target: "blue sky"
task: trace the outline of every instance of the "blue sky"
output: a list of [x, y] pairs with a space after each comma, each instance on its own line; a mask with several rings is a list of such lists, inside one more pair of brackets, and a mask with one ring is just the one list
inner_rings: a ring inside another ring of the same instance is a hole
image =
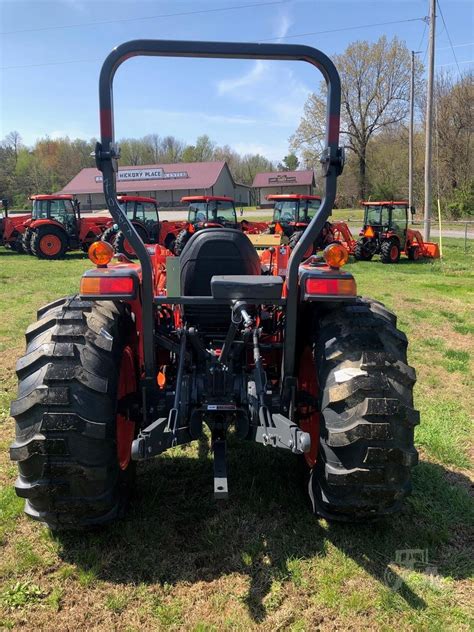
[[[42, 1], [0, 0], [0, 138], [13, 129], [18, 130], [28, 145], [44, 135], [89, 138], [98, 135], [98, 108], [97, 85], [101, 62], [114, 46], [126, 40], [138, 38], [191, 39], [240, 41], [279, 41], [312, 45], [329, 54], [342, 52], [350, 42], [359, 39], [375, 40], [384, 33], [389, 37], [396, 35], [405, 40], [409, 48], [426, 52], [427, 29], [421, 20], [316, 34], [309, 33], [395, 21], [410, 20], [428, 15], [428, 0], [328, 1], [216, 0], [212, 2], [169, 0], [154, 1], [72, 0]], [[228, 144], [241, 152], [259, 152], [274, 160], [280, 160], [288, 151], [288, 139], [297, 127], [307, 95], [318, 87], [320, 76], [311, 66], [302, 63], [229, 60], [199, 60], [140, 58], [127, 61], [118, 72], [115, 84], [116, 137], [144, 135], [148, 133], [171, 134], [191, 143], [204, 132], [219, 144]], [[439, 0], [461, 70], [474, 66], [463, 62], [474, 60], [474, 3], [470, 0]], [[446, 30], [439, 17], [436, 64], [457, 73]], [[223, 9], [252, 4], [261, 6]]]

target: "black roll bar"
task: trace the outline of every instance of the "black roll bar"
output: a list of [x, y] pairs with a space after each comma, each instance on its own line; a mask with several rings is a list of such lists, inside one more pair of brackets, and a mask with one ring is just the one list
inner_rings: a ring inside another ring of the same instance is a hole
[[309, 46], [286, 44], [271, 44], [157, 40], [134, 40], [122, 44], [114, 49], [105, 60], [101, 69], [99, 85], [100, 121], [101, 140], [96, 147], [96, 165], [103, 175], [103, 188], [106, 202], [112, 216], [133, 247], [141, 263], [143, 284], [143, 341], [145, 380], [155, 380], [153, 277], [151, 263], [145, 247], [133, 226], [117, 202], [116, 181], [119, 154], [114, 137], [113, 92], [113, 78], [120, 65], [131, 57], [142, 56], [282, 60], [305, 61], [317, 67], [327, 83], [327, 113], [326, 148], [321, 159], [325, 176], [325, 190], [320, 209], [309, 224], [294, 250], [290, 259], [287, 276], [288, 293], [287, 302], [284, 351], [284, 377], [294, 375], [298, 296], [298, 269], [305, 252], [319, 234], [331, 212], [335, 198], [337, 177], [342, 170], [343, 158], [339, 143], [340, 107], [341, 93], [339, 75], [332, 61], [322, 52]]

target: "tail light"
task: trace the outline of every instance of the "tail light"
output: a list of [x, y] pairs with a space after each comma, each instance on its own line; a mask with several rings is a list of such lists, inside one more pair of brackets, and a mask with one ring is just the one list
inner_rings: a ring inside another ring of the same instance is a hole
[[107, 295], [133, 296], [135, 288], [134, 284], [134, 280], [131, 276], [115, 277], [104, 277], [82, 277], [80, 285], [80, 291], [81, 295], [98, 295], [102, 296]]
[[353, 277], [343, 278], [320, 278], [310, 277], [306, 279], [305, 291], [308, 298], [312, 296], [356, 296], [357, 290], [355, 279]]

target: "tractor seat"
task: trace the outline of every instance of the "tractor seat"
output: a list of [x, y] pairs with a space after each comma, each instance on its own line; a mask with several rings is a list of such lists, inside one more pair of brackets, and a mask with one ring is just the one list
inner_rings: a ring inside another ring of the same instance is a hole
[[[239, 230], [224, 228], [210, 228], [198, 231], [191, 237], [185, 246], [180, 257], [180, 267], [181, 291], [183, 296], [211, 296], [211, 278], [216, 275], [261, 275], [260, 260], [254, 247], [246, 235]], [[218, 333], [227, 331], [230, 319], [230, 308], [223, 305], [187, 305], [184, 309], [187, 323], [196, 327], [202, 332]]]

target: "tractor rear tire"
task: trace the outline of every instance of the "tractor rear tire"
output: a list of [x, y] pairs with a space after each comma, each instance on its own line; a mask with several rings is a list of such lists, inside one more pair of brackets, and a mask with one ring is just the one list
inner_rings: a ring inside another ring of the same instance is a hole
[[414, 369], [407, 365], [407, 340], [405, 335], [396, 328], [396, 317], [380, 303], [367, 299], [358, 299], [354, 303], [332, 310], [318, 321], [315, 354], [320, 393], [321, 428], [318, 460], [310, 475], [309, 491], [315, 513], [325, 518], [341, 521], [362, 521], [398, 511], [403, 500], [411, 491], [410, 470], [419, 460], [414, 444], [414, 428], [419, 422], [419, 414], [413, 407], [413, 387], [416, 380]]
[[102, 233], [100, 240], [112, 244], [110, 245], [114, 246], [115, 241], [118, 230], [119, 229], [112, 226], [108, 228]]
[[397, 241], [393, 240], [389, 240], [382, 243], [380, 250], [380, 258], [383, 263], [398, 263], [400, 256], [400, 247]]
[[[118, 231], [115, 238], [114, 243], [114, 248], [116, 253], [120, 253], [124, 254], [127, 258], [132, 259], [136, 259], [137, 255], [131, 246], [129, 242], [122, 231]], [[133, 225], [143, 243], [145, 244], [149, 242], [148, 236], [145, 230], [139, 226]]]
[[31, 240], [33, 236], [33, 232], [31, 229], [27, 228], [23, 234], [22, 237], [22, 245], [23, 251], [27, 254], [31, 255], [33, 254], [31, 248]]
[[54, 226], [41, 227], [34, 231], [31, 241], [31, 253], [41, 259], [51, 260], [55, 260], [64, 258], [68, 245], [66, 235], [61, 229]]
[[180, 256], [185, 246], [191, 237], [191, 233], [185, 229], [184, 229], [177, 235], [174, 247], [174, 255]]
[[354, 252], [355, 259], [359, 261], [370, 261], [373, 257], [373, 253], [368, 252], [364, 247], [364, 244], [360, 242], [357, 242]]
[[[11, 405], [11, 413], [16, 421], [16, 439], [10, 449], [11, 460], [18, 462], [19, 475], [15, 485], [17, 495], [26, 499], [25, 510], [27, 515], [46, 524], [52, 529], [83, 529], [110, 522], [122, 515], [128, 503], [135, 473], [134, 462], [123, 460], [123, 452], [118, 450], [117, 429], [123, 430], [124, 417], [118, 417], [118, 389], [122, 383], [121, 374], [126, 339], [132, 320], [123, 304], [107, 301], [93, 302], [71, 297], [57, 300], [38, 311], [38, 322], [29, 327], [26, 333], [27, 346], [26, 353], [17, 363], [18, 395]], [[131, 405], [135, 380], [127, 393], [127, 406]], [[136, 427], [125, 412], [126, 424], [132, 424], [131, 435]], [[130, 425], [124, 430], [130, 434]]]

